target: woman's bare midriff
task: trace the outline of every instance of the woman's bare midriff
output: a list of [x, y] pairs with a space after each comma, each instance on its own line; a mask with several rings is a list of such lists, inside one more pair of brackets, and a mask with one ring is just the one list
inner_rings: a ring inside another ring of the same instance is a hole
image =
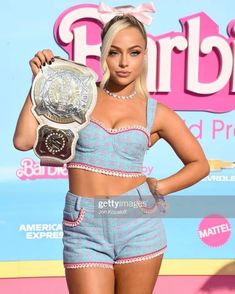
[[107, 175], [95, 172], [85, 170], [76, 168], [68, 168], [69, 184], [69, 188], [70, 192], [76, 195], [87, 197], [94, 197], [98, 196], [100, 197], [117, 196], [127, 191], [140, 185], [146, 181], [146, 176], [132, 177], [124, 177]]

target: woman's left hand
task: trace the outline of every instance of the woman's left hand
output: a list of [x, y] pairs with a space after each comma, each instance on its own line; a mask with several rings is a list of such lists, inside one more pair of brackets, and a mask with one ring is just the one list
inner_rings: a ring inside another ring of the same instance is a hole
[[147, 180], [146, 181], [152, 194], [154, 195], [155, 185], [155, 178], [149, 177], [145, 179]]
[[150, 190], [153, 195], [158, 196], [165, 196], [164, 192], [163, 194], [160, 188], [159, 181], [157, 178], [152, 177], [148, 177], [147, 179], [146, 177], [146, 182], [148, 183], [149, 187]]

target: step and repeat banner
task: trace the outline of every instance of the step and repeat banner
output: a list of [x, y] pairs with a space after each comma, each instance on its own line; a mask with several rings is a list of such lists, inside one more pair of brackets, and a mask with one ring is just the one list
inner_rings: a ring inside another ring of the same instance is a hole
[[[165, 273], [171, 274], [176, 265], [188, 260], [198, 265], [196, 274], [201, 274], [206, 266], [211, 273], [220, 270], [214, 261], [222, 260], [224, 265], [235, 258], [235, 238], [234, 234], [235, 222], [235, 96], [235, 4], [233, 0], [217, 1], [181, 1], [159, 0], [154, 2], [157, 11], [153, 16], [153, 23], [146, 27], [148, 35], [148, 56], [149, 60], [148, 87], [151, 97], [169, 106], [179, 114], [202, 146], [209, 162], [211, 170], [208, 176], [193, 186], [168, 196], [168, 211], [162, 215], [167, 234], [168, 249], [165, 255]], [[102, 24], [97, 13], [98, 1], [47, 1], [43, 0], [39, 3], [24, 0], [19, 2], [10, 0], [1, 5], [1, 79], [0, 138], [1, 142], [0, 163], [0, 230], [1, 234], [0, 267], [1, 277], [45, 276], [45, 268], [52, 267], [50, 275], [63, 275], [62, 262], [62, 214], [65, 195], [68, 189], [67, 169], [41, 166], [33, 151], [22, 152], [14, 149], [12, 140], [17, 119], [31, 85], [31, 73], [28, 62], [38, 50], [51, 48], [55, 54], [87, 65], [96, 71], [100, 80], [101, 72], [99, 63], [100, 55], [100, 35]], [[161, 139], [146, 154], [143, 170], [146, 176], [161, 178], [167, 177], [181, 169], [183, 165], [169, 144]], [[143, 3], [138, 0], [133, 1], [109, 1], [105, 3], [111, 6], [129, 4], [137, 6]], [[40, 261], [44, 266], [41, 271], [34, 272]]]

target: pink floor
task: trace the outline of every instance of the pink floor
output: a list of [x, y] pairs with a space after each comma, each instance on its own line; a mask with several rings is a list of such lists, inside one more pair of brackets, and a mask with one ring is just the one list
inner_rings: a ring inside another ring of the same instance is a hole
[[[0, 279], [0, 294], [11, 294], [15, 293], [20, 294], [43, 294], [68, 294], [65, 278], [63, 277], [56, 277], [52, 278], [28, 278], [6, 279]], [[159, 276], [158, 280], [156, 284], [154, 294], [173, 294], [177, 293], [184, 294], [197, 294], [197, 291], [203, 284], [206, 281], [211, 277], [208, 276]], [[235, 276], [217, 276], [215, 280], [216, 280], [216, 284], [221, 284], [222, 280], [224, 282], [226, 281], [223, 279], [227, 279], [226, 284], [228, 285], [232, 280], [234, 284]], [[232, 292], [226, 292], [227, 293], [233, 293], [234, 289]], [[220, 291], [221, 294], [225, 292]]]

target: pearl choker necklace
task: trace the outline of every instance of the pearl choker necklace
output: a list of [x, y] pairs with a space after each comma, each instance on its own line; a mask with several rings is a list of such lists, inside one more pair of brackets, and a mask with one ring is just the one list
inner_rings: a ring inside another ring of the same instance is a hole
[[135, 90], [132, 94], [131, 94], [127, 96], [123, 95], [118, 95], [114, 93], [111, 92], [105, 88], [104, 87], [104, 91], [109, 95], [115, 98], [122, 99], [130, 99], [134, 97], [137, 93]]

